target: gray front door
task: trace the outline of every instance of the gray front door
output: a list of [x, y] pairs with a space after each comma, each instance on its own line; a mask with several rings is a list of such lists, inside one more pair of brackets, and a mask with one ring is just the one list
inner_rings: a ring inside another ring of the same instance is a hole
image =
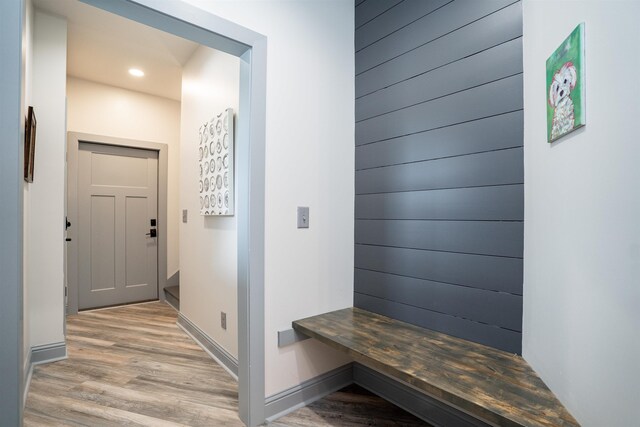
[[157, 239], [149, 234], [157, 227], [151, 225], [157, 218], [158, 153], [154, 151], [89, 143], [80, 143], [78, 156], [78, 283], [79, 309], [85, 309], [157, 299], [158, 295], [157, 282], [158, 278], [157, 267], [158, 248]]

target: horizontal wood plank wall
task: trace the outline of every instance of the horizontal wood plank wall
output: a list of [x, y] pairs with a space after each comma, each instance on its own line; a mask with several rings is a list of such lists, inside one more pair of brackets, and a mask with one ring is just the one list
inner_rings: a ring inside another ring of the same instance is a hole
[[355, 306], [397, 319], [520, 354], [522, 323], [523, 181], [522, 9], [518, 0], [355, 0], [356, 115]]

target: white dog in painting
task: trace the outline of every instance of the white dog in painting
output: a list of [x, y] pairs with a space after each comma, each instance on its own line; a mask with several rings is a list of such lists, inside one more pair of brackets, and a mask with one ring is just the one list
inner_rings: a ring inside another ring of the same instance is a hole
[[551, 139], [555, 139], [573, 129], [575, 124], [574, 109], [574, 105], [570, 96], [571, 90], [573, 90], [577, 82], [577, 72], [575, 67], [572, 62], [566, 62], [554, 75], [553, 80], [549, 89], [549, 103], [554, 109], [553, 119], [551, 133]]

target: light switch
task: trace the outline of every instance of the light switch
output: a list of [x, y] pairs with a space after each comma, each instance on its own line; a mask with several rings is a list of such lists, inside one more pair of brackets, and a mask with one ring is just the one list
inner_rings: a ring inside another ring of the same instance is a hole
[[182, 221], [183, 223], [187, 223], [188, 214], [188, 210], [186, 209], [185, 208], [182, 212]]
[[309, 207], [298, 207], [297, 210], [297, 228], [309, 228]]

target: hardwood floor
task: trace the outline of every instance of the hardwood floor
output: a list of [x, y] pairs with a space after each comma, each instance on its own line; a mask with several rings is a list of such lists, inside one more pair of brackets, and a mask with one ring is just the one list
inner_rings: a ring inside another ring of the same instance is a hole
[[[177, 426], [243, 426], [237, 415], [237, 385], [228, 373], [218, 365], [196, 344], [176, 326], [176, 312], [165, 303], [156, 302], [87, 312], [67, 317], [67, 339], [69, 359], [35, 367], [25, 409], [25, 426]], [[420, 420], [379, 398], [353, 385], [278, 420], [272, 426], [425, 426]]]

